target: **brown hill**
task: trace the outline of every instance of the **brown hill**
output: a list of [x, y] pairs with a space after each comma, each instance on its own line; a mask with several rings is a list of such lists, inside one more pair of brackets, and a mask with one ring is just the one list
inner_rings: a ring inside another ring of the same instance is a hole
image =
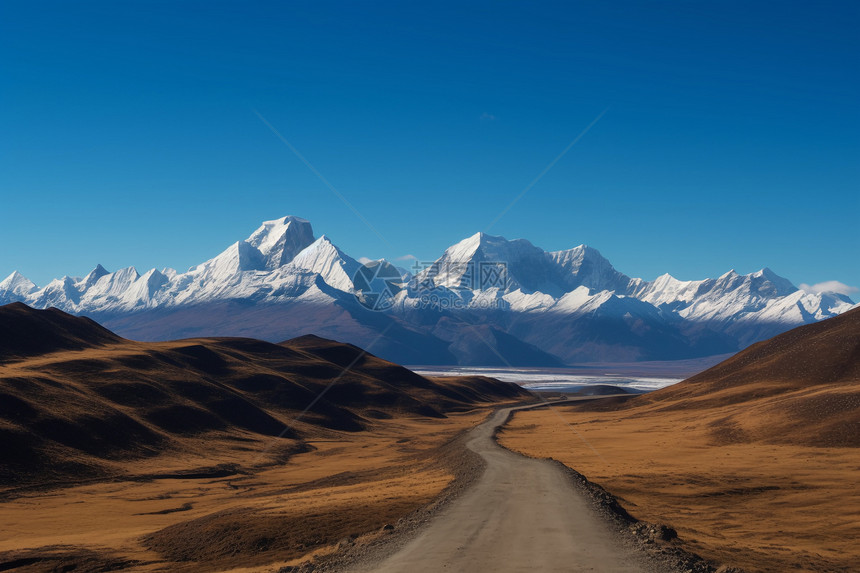
[[124, 473], [122, 462], [199, 446], [199, 437], [212, 434], [240, 445], [267, 436], [272, 445], [259, 463], [270, 463], [304, 448], [303, 439], [329, 432], [359, 432], [384, 419], [396, 416], [444, 417], [446, 412], [468, 410], [477, 404], [529, 394], [515, 385], [486, 379], [473, 386], [433, 381], [351, 346], [315, 337], [305, 337], [277, 344], [248, 339], [193, 339], [159, 343], [140, 343], [122, 339], [87, 319], [70, 316], [57, 310], [39, 311], [18, 304], [0, 308], [0, 355], [8, 358], [0, 367], [0, 441], [4, 449], [0, 484], [16, 485], [113, 476]]
[[119, 337], [90, 319], [72, 316], [53, 308], [45, 310], [35, 310], [22, 303], [14, 303], [0, 307], [0, 363], [13, 360], [60, 350], [77, 350], [119, 342]]
[[783, 390], [807, 388], [811, 386], [834, 384], [856, 384], [860, 379], [860, 308], [828, 320], [799, 327], [768, 340], [760, 342], [707, 370], [659, 393], [655, 393], [653, 397], [681, 397], [698, 396], [727, 388], [760, 383], [766, 381], [777, 383]]
[[787, 571], [817, 572], [856, 571], [860, 553], [856, 540], [860, 537], [860, 497], [856, 488], [860, 441], [860, 309], [828, 320], [796, 329], [753, 346], [718, 365], [676, 385], [646, 395], [581, 406], [557, 406], [554, 411], [520, 411], [499, 436], [503, 445], [530, 455], [558, 459], [618, 496], [625, 508], [637, 518], [675, 528], [684, 547], [704, 557], [752, 571], [781, 573]]
[[666, 412], [677, 410], [710, 410], [698, 423], [707, 423], [717, 443], [762, 442], [828, 447], [860, 447], [860, 308], [836, 317], [797, 328], [752, 346], [717, 365], [676, 385], [630, 400], [591, 406], [593, 410], [633, 410], [638, 414]]

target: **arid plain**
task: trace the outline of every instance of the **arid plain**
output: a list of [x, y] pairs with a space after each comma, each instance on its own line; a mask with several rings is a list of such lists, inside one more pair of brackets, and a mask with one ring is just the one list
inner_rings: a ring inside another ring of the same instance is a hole
[[831, 320], [799, 328], [754, 346], [715, 367], [673, 387], [627, 400], [518, 412], [499, 435], [500, 444], [526, 455], [559, 460], [615, 494], [634, 518], [675, 527], [684, 547], [709, 559], [755, 571], [856, 572], [860, 557], [860, 412], [860, 313], [856, 310]]
[[[496, 481], [480, 481], [481, 465], [467, 446], [471, 430], [500, 407], [537, 401], [516, 385], [482, 377], [426, 378], [351, 346], [308, 335], [276, 345], [249, 339], [211, 338], [147, 344], [124, 340], [91, 321], [54, 310], [37, 311], [18, 304], [0, 307], [0, 348], [0, 437], [4, 446], [0, 485], [0, 570], [29, 571], [252, 571], [309, 570], [309, 563], [338, 570], [356, 555], [361, 569], [378, 557], [375, 549], [446, 522], [433, 510], [476, 485], [530, 489], [527, 481], [506, 487], [504, 464], [495, 466]], [[860, 535], [860, 455], [860, 310], [839, 317], [799, 328], [754, 346], [677, 385], [644, 395], [547, 406], [517, 412], [496, 436], [501, 445], [526, 456], [559, 460], [609, 491], [634, 518], [676, 529], [678, 538], [644, 542], [660, 544], [704, 557], [695, 571], [714, 571], [723, 566], [753, 571], [847, 572], [860, 560], [855, 541]], [[570, 544], [567, 536], [548, 544]]]
[[[454, 414], [443, 420], [414, 418], [387, 420], [359, 436], [333, 432], [307, 441], [310, 452], [298, 454], [267, 469], [257, 456], [269, 445], [265, 439], [249, 439], [236, 448], [236, 437], [189, 439], [186, 447], [199, 453], [170, 456], [127, 465], [128, 477], [42, 490], [31, 490], [0, 500], [0, 564], [31, 561], [32, 570], [47, 571], [75, 564], [77, 571], [118, 569], [196, 571], [232, 570], [239, 567], [266, 572], [336, 550], [338, 543], [355, 535], [383, 535], [379, 529], [436, 500], [453, 478], [455, 469], [446, 463], [444, 445], [461, 431], [483, 419], [488, 411]], [[236, 467], [220, 478], [212, 463]]]
[[452, 439], [483, 420], [495, 406], [529, 397], [516, 386], [483, 378], [430, 380], [350, 346], [308, 336], [279, 345], [244, 339], [200, 339], [148, 344], [123, 340], [92, 322], [56, 311], [35, 311], [22, 305], [0, 307], [0, 342], [5, 351], [0, 368], [0, 432], [4, 449], [0, 480], [0, 569], [20, 571], [168, 570], [173, 571], [274, 570], [330, 552], [357, 537], [387, 536], [397, 521], [438, 498], [463, 465]]

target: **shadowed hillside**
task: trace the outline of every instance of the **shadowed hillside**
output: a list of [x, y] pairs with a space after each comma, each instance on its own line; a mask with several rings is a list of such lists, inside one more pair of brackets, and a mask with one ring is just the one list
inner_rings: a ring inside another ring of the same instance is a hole
[[0, 307], [0, 363], [61, 350], [78, 350], [120, 342], [119, 337], [90, 319], [72, 316], [53, 308], [42, 311], [35, 310], [22, 303], [14, 303]]
[[0, 418], [0, 439], [5, 451], [0, 473], [0, 483], [9, 486], [122, 475], [124, 461], [156, 456], [164, 452], [181, 453], [184, 448], [199, 447], [200, 436], [215, 436], [239, 447], [242, 443], [267, 438], [271, 446], [260, 454], [259, 463], [271, 463], [304, 449], [303, 439], [327, 432], [361, 432], [382, 420], [398, 416], [443, 418], [447, 412], [469, 410], [477, 404], [529, 395], [516, 385], [481, 379], [474, 384], [435, 382], [351, 346], [315, 337], [302, 337], [278, 345], [250, 339], [193, 339], [159, 343], [139, 343], [120, 338], [86, 318], [73, 317], [55, 309], [39, 311], [18, 303], [0, 308]]
[[640, 414], [696, 409], [710, 410], [698, 423], [706, 424], [717, 443], [750, 442], [756, 441], [826, 447], [860, 447], [860, 308], [821, 322], [800, 327], [754, 345], [719, 364], [674, 386], [628, 400], [582, 407], [593, 410], [630, 410]]
[[770, 382], [776, 387], [786, 390], [793, 388], [798, 389], [831, 384], [856, 384], [860, 379], [860, 308], [818, 323], [803, 326], [754, 345], [713, 367], [677, 385], [651, 395], [654, 400], [698, 396], [728, 388]]

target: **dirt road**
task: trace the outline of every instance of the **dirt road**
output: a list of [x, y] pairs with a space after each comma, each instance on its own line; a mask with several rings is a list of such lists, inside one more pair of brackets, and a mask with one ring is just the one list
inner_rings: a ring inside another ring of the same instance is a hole
[[592, 512], [559, 468], [553, 464], [520, 456], [498, 446], [492, 437], [495, 428], [506, 421], [511, 409], [503, 409], [472, 431], [466, 446], [487, 460], [486, 471], [471, 488], [444, 510], [416, 537], [391, 556], [374, 566], [371, 570], [384, 573], [436, 573], [440, 571], [491, 571], [495, 572], [548, 571], [581, 572], [588, 571], [628, 573], [644, 571], [633, 556], [620, 546], [601, 519]]

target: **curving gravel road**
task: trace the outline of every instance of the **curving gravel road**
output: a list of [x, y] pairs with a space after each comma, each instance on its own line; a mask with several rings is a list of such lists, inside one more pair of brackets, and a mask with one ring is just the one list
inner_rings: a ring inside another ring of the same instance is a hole
[[482, 456], [487, 464], [485, 472], [468, 490], [443, 510], [413, 539], [396, 552], [373, 567], [372, 571], [383, 573], [437, 573], [441, 571], [544, 572], [644, 572], [637, 559], [618, 543], [600, 517], [593, 513], [586, 502], [575, 490], [562, 470], [556, 465], [515, 454], [497, 445], [493, 438], [494, 429], [505, 422], [512, 411], [520, 408], [508, 408], [500, 411], [470, 432], [467, 447]]

